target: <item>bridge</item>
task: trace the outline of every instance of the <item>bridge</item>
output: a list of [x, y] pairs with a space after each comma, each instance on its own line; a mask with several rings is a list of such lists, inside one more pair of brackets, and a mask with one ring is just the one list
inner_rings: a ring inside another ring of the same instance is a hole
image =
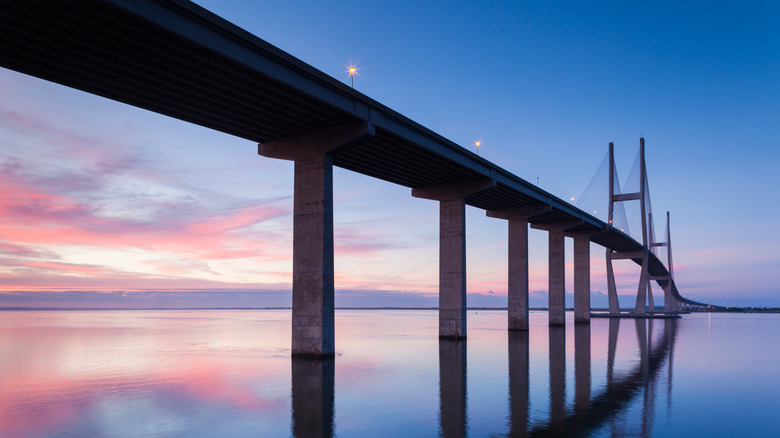
[[565, 236], [574, 239], [574, 321], [590, 321], [590, 242], [606, 247], [611, 315], [620, 315], [611, 260], [630, 259], [642, 267], [634, 314], [642, 316], [655, 309], [647, 284], [655, 280], [664, 290], [665, 313], [706, 305], [682, 297], [674, 283], [671, 262], [668, 269], [655, 253], [664, 244], [671, 255], [670, 242], [655, 242], [647, 224], [651, 212], [645, 210], [646, 176], [642, 139], [642, 184], [638, 193], [609, 194], [610, 206], [637, 199], [642, 203], [643, 238], [640, 242], [612, 224], [612, 217], [605, 221], [539, 188], [325, 74], [199, 6], [184, 0], [112, 0], [24, 1], [0, 0], [0, 66], [256, 142], [260, 156], [294, 161], [293, 328], [292, 355], [323, 357], [334, 354], [334, 276], [332, 173], [334, 165], [410, 188], [412, 196], [440, 202], [439, 331], [440, 338], [465, 338], [466, 331], [465, 205], [485, 209], [487, 216], [508, 221], [508, 329], [528, 330], [528, 226], [549, 232], [549, 324], [564, 325]]

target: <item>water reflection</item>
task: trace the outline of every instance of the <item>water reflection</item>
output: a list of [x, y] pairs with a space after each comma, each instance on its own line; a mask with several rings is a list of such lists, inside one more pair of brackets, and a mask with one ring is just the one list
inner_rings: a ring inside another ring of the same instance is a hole
[[292, 382], [291, 386], [292, 412], [292, 433], [295, 438], [314, 437], [333, 437], [334, 400], [334, 379], [335, 363], [333, 358], [323, 359], [297, 358], [295, 356], [292, 360]]
[[[655, 416], [654, 407], [661, 366], [668, 365], [669, 370], [668, 381], [671, 386], [671, 361], [678, 321], [671, 319], [663, 320], [663, 335], [654, 337], [654, 327], [659, 321], [648, 319], [625, 320], [611, 319], [609, 323], [606, 366], [607, 376], [605, 385], [592, 389], [591, 324], [575, 324], [573, 328], [574, 352], [574, 392], [573, 403], [567, 406], [566, 337], [567, 328], [558, 326], [549, 327], [548, 349], [549, 359], [549, 416], [542, 420], [531, 418], [529, 386], [532, 380], [529, 367], [530, 349], [529, 331], [508, 331], [508, 399], [509, 409], [506, 435], [512, 437], [565, 436], [589, 436], [598, 431], [609, 436], [651, 436]], [[439, 341], [440, 390], [440, 435], [446, 437], [462, 437], [468, 434], [468, 409], [466, 393], [466, 341]], [[615, 371], [619, 345], [624, 349], [635, 348], [638, 353], [635, 360]], [[631, 430], [627, 430], [625, 414], [629, 406], [639, 401], [641, 420], [633, 423]], [[621, 323], [635, 326], [636, 342], [628, 338], [619, 343], [618, 336]]]
[[549, 326], [549, 378], [550, 400], [550, 415], [549, 428], [555, 435], [560, 435], [564, 432], [566, 412], [565, 406], [566, 368], [565, 327], [561, 326]]
[[[664, 320], [664, 332], [659, 341], [653, 342], [653, 319], [635, 319], [639, 359], [627, 373], [617, 378], [614, 369], [620, 320], [614, 319], [609, 322], [609, 334], [607, 372], [607, 381], [603, 390], [591, 395], [590, 381], [591, 377], [590, 327], [584, 324], [575, 324], [575, 402], [572, 410], [566, 411], [563, 405], [565, 401], [564, 384], [557, 379], [565, 380], [565, 355], [560, 352], [565, 335], [550, 329], [550, 416], [546, 424], [536, 425], [530, 429], [527, 436], [587, 436], [608, 424], [611, 436], [650, 436], [654, 419], [655, 394], [661, 368], [667, 358], [671, 359], [677, 327], [677, 320]], [[620, 415], [640, 394], [642, 398], [641, 419], [638, 431], [626, 431], [624, 418]]]
[[440, 405], [440, 435], [444, 437], [463, 437], [467, 435], [467, 394], [466, 383], [467, 375], [466, 340], [457, 340], [439, 339], [439, 346]]
[[590, 407], [591, 375], [591, 327], [589, 323], [575, 323], [574, 328], [575, 358], [575, 394], [574, 409], [575, 413], [582, 415], [587, 415]]
[[[400, 335], [378, 335], [368, 330], [343, 330], [342, 354], [334, 360], [289, 359], [289, 320], [280, 312], [179, 312], [3, 313], [0, 329], [0, 436], [28, 437], [51, 436], [285, 436], [305, 437], [398, 436], [578, 436], [647, 436], [678, 432], [692, 409], [684, 403], [701, 390], [690, 378], [708, 369], [689, 357], [703, 350], [679, 349], [675, 371], [689, 378], [674, 377], [678, 397], [675, 416], [671, 414], [672, 371], [678, 328], [678, 320], [616, 319], [548, 328], [545, 313], [529, 331], [505, 331], [505, 314], [480, 314], [469, 341], [430, 339], [437, 326], [436, 314], [369, 311], [347, 315], [344, 319], [390, 317]], [[772, 386], [767, 365], [761, 385]], [[658, 419], [664, 408], [670, 420]], [[691, 330], [683, 331], [690, 346]]]
[[510, 407], [509, 436], [514, 437], [525, 437], [527, 432], [529, 417], [529, 385], [530, 381], [529, 366], [529, 331], [508, 331], [509, 377], [509, 403]]

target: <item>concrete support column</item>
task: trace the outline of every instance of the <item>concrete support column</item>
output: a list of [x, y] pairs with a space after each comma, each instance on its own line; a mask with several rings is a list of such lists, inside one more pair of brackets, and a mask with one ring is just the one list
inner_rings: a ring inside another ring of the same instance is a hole
[[528, 330], [529, 267], [528, 262], [528, 227], [527, 218], [523, 217], [508, 220], [508, 330]]
[[674, 299], [671, 292], [671, 279], [669, 279], [663, 289], [664, 291], [664, 312], [669, 313], [674, 312]]
[[436, 200], [440, 202], [439, 267], [439, 337], [458, 339], [466, 337], [466, 293], [465, 198], [472, 194], [495, 187], [495, 180], [486, 179], [453, 184], [412, 189], [412, 196], [420, 198]]
[[636, 304], [634, 314], [643, 315], [647, 313], [646, 305], [647, 301], [648, 272], [648, 256], [647, 251], [644, 251], [642, 266], [638, 288]]
[[652, 282], [650, 279], [649, 274], [646, 286], [647, 294], [648, 305], [648, 309], [650, 313], [654, 313], [656, 308], [655, 307], [654, 298], [652, 288]]
[[333, 227], [333, 177], [331, 152], [338, 148], [346, 147], [374, 135], [374, 126], [361, 122], [302, 134], [259, 144], [258, 154], [268, 157], [294, 161], [293, 259], [292, 306], [292, 356], [322, 357], [334, 356], [334, 256]]
[[569, 220], [543, 224], [536, 224], [532, 225], [533, 228], [542, 229], [548, 231], [548, 304], [549, 326], [561, 326], [565, 325], [565, 245], [566, 229], [574, 227], [583, 223], [583, 220]]
[[528, 241], [528, 222], [530, 217], [550, 210], [551, 206], [536, 206], [520, 208], [486, 211], [488, 217], [504, 219], [508, 220], [508, 330], [528, 330], [528, 314], [529, 276]]
[[590, 323], [590, 240], [588, 235], [582, 234], [573, 235], [574, 245], [574, 319], [575, 323], [579, 322], [586, 323]]
[[620, 309], [615, 280], [613, 267], [612, 250], [606, 248], [606, 262], [607, 284], [608, 292], [609, 314], [615, 316], [620, 314]]
[[334, 276], [333, 231], [332, 166], [332, 159], [326, 155], [295, 160], [294, 206], [293, 219], [294, 239], [293, 246], [292, 355], [302, 355], [329, 356], [334, 354]]
[[440, 249], [439, 258], [440, 262], [439, 277], [439, 336], [457, 338], [466, 337], [466, 299], [467, 295], [466, 284], [466, 253], [465, 230], [465, 204], [462, 198], [451, 200], [444, 200], [440, 202]]
[[553, 228], [549, 230], [548, 237], [549, 244], [548, 249], [548, 301], [549, 325], [554, 326], [561, 325], [565, 325], [565, 238], [564, 229], [560, 228]]

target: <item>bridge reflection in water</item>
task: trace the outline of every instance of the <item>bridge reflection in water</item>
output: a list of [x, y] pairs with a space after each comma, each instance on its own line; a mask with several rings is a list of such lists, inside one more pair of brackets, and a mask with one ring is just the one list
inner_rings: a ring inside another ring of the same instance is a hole
[[[594, 432], [608, 430], [608, 435], [614, 437], [631, 436], [650, 437], [654, 419], [655, 396], [662, 369], [665, 365], [668, 373], [666, 394], [671, 404], [672, 366], [673, 352], [678, 324], [678, 319], [614, 319], [609, 321], [605, 384], [592, 392], [591, 324], [574, 324], [574, 397], [571, 407], [566, 404], [566, 329], [560, 326], [549, 326], [549, 407], [547, 418], [532, 418], [530, 388], [538, 383], [531, 376], [529, 331], [509, 331], [508, 336], [508, 399], [509, 409], [505, 437], [588, 436]], [[334, 436], [335, 413], [334, 406], [334, 359], [292, 358], [292, 433], [294, 437]], [[439, 434], [445, 437], [468, 437], [467, 340], [441, 339], [439, 343]], [[621, 326], [635, 325], [639, 356], [627, 367], [621, 365], [616, 372], [616, 354]], [[626, 422], [626, 412], [634, 403], [641, 403], [640, 420]], [[654, 336], [658, 323], [663, 325], [661, 335]]]
[[292, 357], [292, 388], [291, 393], [293, 422], [292, 427], [293, 435], [297, 437], [310, 437], [333, 436], [335, 358], [316, 359]]

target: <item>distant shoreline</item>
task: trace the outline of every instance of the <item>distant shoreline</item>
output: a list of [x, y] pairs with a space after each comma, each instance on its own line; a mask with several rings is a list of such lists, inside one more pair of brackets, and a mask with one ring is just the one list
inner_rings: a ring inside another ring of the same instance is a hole
[[[149, 307], [127, 308], [104, 308], [88, 307], [84, 308], [64, 307], [0, 307], [0, 311], [145, 311], [154, 311], [161, 310], [170, 311], [203, 310], [291, 310], [291, 307]], [[438, 307], [336, 307], [335, 310], [438, 310]], [[780, 308], [735, 308], [730, 310], [711, 310], [709, 313], [780, 313]], [[508, 307], [467, 307], [467, 310], [498, 311], [506, 311]], [[530, 308], [529, 311], [547, 311], [547, 308]], [[608, 308], [592, 308], [591, 311], [608, 311]], [[565, 311], [573, 311], [573, 308], [566, 308]], [[707, 313], [706, 311], [694, 312], [693, 313]]]

